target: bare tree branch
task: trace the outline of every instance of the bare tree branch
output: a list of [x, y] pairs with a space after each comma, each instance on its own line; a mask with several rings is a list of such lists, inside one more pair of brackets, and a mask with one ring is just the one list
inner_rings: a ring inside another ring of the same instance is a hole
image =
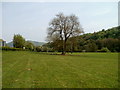
[[55, 18], [49, 23], [48, 34], [48, 38], [52, 39], [50, 40], [52, 41], [56, 39], [52, 38], [49, 37], [53, 37], [57, 37], [55, 38], [63, 41], [63, 52], [67, 51], [66, 50], [66, 43], [68, 39], [68, 38], [73, 37], [80, 34], [81, 33], [83, 33], [83, 30], [78, 20], [78, 19], [79, 18], [74, 15], [66, 16], [62, 13], [58, 13], [60, 14], [57, 14]]

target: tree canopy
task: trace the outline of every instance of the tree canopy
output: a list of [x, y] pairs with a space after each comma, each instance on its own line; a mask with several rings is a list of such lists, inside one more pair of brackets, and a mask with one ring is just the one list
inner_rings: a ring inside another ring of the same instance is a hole
[[16, 34], [15, 36], [14, 34], [13, 41], [13, 46], [16, 48], [23, 48], [25, 45], [25, 40], [20, 34]]
[[53, 19], [49, 24], [48, 30], [48, 34], [47, 38], [51, 41], [54, 41], [52, 42], [56, 41], [60, 44], [62, 44], [62, 54], [65, 54], [66, 52], [66, 44], [69, 38], [72, 37], [80, 35], [80, 33], [83, 33], [83, 29], [80, 24], [77, 16], [74, 15], [66, 16], [62, 13], [58, 13], [60, 14], [57, 14], [55, 18], [53, 18]]

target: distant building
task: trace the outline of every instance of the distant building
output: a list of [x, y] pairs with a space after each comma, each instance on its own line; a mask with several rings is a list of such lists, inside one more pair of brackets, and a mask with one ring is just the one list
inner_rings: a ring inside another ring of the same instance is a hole
[[2, 39], [0, 39], [0, 47], [5, 46], [6, 46], [6, 41], [5, 41]]

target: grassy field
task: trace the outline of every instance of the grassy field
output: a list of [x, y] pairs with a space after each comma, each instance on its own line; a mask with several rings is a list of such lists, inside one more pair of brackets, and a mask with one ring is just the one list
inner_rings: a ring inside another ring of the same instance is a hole
[[2, 72], [3, 77], [2, 80], [3, 88], [116, 88], [118, 84], [117, 82], [118, 76], [118, 53], [74, 53], [73, 56], [68, 55], [64, 56], [60, 55], [49, 55], [41, 53], [34, 52], [20, 51], [3, 51], [2, 55], [3, 55], [2, 59], [2, 63], [3, 73]]

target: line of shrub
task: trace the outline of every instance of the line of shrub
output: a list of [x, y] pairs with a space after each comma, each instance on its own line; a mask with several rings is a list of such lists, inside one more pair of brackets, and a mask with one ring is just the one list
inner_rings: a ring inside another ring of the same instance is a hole
[[6, 46], [4, 47], [0, 47], [0, 50], [11, 51], [20, 51], [24, 49], [20, 48], [8, 47], [6, 47]]

